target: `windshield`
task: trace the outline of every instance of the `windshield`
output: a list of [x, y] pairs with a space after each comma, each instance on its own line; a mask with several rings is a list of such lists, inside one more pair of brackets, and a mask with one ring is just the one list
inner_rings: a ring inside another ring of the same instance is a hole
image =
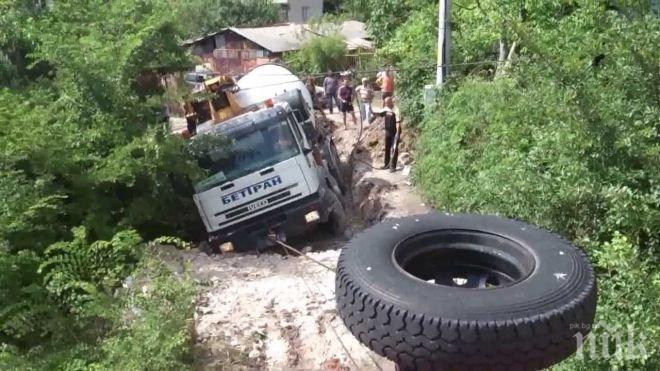
[[300, 152], [290, 128], [286, 120], [276, 121], [247, 132], [243, 132], [234, 138], [211, 135], [205, 135], [196, 145], [195, 155], [200, 166], [209, 172], [210, 177], [196, 184], [195, 189], [197, 193], [207, 190], [219, 185], [273, 165], [295, 156]]

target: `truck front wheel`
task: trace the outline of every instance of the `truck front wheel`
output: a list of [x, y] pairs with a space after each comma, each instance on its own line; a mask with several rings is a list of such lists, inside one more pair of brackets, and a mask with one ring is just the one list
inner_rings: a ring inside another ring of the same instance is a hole
[[335, 236], [339, 236], [343, 234], [346, 229], [347, 225], [347, 217], [342, 203], [337, 195], [333, 192], [329, 191], [328, 193], [330, 193], [332, 198], [331, 207], [328, 218], [328, 224], [330, 228], [331, 233]]

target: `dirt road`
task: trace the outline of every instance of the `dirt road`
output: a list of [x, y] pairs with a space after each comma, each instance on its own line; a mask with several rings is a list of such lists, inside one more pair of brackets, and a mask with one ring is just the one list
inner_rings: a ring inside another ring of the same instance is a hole
[[[346, 329], [335, 311], [334, 290], [335, 273], [303, 258], [285, 255], [279, 248], [259, 255], [251, 253], [216, 255], [211, 257], [195, 250], [183, 254], [177, 259], [190, 262], [194, 277], [207, 289], [199, 296], [194, 322], [196, 335], [197, 361], [199, 369], [343, 370], [394, 370], [393, 364], [373, 353], [359, 343]], [[334, 138], [342, 159], [351, 172], [354, 210], [351, 229], [345, 238], [337, 239], [321, 232], [290, 243], [308, 252], [308, 255], [334, 268], [341, 248], [352, 234], [387, 217], [398, 217], [426, 212], [427, 208], [408, 183], [408, 167], [395, 173], [372, 169], [381, 165], [382, 134], [375, 125], [363, 133], [366, 140], [355, 150], [359, 130], [353, 127], [348, 130], [335, 128]], [[402, 165], [409, 163], [404, 153]], [[335, 114], [329, 119], [341, 122]]]

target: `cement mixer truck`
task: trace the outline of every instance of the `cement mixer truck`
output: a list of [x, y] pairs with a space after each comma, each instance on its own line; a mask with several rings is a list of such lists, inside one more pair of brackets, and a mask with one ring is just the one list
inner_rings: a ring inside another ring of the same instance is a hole
[[191, 148], [201, 167], [207, 170], [208, 177], [195, 185], [194, 200], [209, 236], [209, 245], [221, 247], [223, 251], [232, 250], [260, 249], [273, 244], [272, 235], [280, 240], [308, 232], [320, 224], [326, 224], [334, 234], [343, 233], [346, 223], [342, 194], [345, 190], [338, 156], [332, 138], [317, 129], [310, 95], [302, 82], [289, 70], [281, 65], [267, 64], [256, 67], [233, 84], [225, 84], [222, 93], [226, 95], [223, 115], [215, 115], [197, 127], [197, 134], [192, 138]]

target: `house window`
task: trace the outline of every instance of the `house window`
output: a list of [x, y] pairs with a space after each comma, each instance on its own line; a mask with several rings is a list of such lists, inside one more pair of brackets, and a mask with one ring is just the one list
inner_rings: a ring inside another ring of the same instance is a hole
[[302, 20], [303, 22], [307, 22], [309, 18], [309, 9], [311, 9], [307, 6], [303, 6], [302, 9]]

